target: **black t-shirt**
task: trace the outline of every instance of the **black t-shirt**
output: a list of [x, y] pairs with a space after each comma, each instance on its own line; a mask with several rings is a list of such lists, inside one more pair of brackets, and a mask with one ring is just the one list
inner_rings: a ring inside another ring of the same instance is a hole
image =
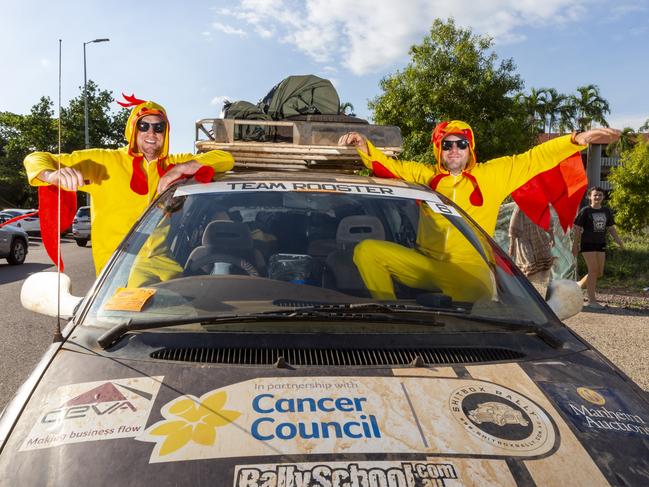
[[596, 209], [586, 205], [578, 214], [574, 223], [584, 229], [580, 240], [585, 243], [602, 244], [606, 243], [606, 228], [615, 224], [612, 212], [609, 208], [603, 207]]

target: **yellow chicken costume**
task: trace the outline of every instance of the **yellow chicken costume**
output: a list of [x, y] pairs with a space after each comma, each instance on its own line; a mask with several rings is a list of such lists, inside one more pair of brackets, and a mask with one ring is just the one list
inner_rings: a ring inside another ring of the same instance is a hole
[[[165, 109], [157, 103], [124, 96], [129, 103], [121, 106], [134, 106], [125, 128], [125, 135], [128, 145], [118, 149], [92, 149], [76, 151], [69, 154], [54, 155], [46, 152], [35, 152], [27, 156], [24, 162], [29, 182], [34, 186], [46, 186], [37, 177], [43, 170], [57, 171], [57, 159], [62, 166], [77, 168], [88, 183], [79, 188], [91, 195], [91, 220], [92, 250], [95, 269], [98, 274], [131, 227], [155, 197], [160, 178], [172, 165], [184, 163], [193, 160], [218, 172], [224, 172], [233, 168], [234, 158], [227, 152], [214, 150], [203, 154], [168, 154], [169, 142], [169, 125]], [[148, 115], [157, 115], [167, 121], [163, 148], [157, 160], [147, 161], [137, 147], [136, 130], [137, 121]]]
[[[508, 195], [537, 175], [556, 166], [569, 156], [585, 148], [572, 142], [570, 135], [559, 137], [539, 145], [522, 154], [497, 158], [477, 165], [473, 130], [461, 120], [440, 123], [433, 132], [432, 141], [437, 164], [433, 166], [422, 163], [396, 160], [388, 157], [368, 141], [368, 153], [358, 151], [365, 165], [380, 177], [396, 178], [428, 186], [448, 197], [468, 213], [484, 230], [493, 235], [500, 205]], [[367, 287], [375, 299], [396, 299], [392, 278], [412, 288], [434, 290], [438, 288], [455, 299], [461, 301], [472, 301], [492, 295], [493, 283], [489, 266], [462, 234], [443, 217], [423, 204], [415, 250], [390, 242], [367, 240], [358, 244], [354, 252], [354, 261]], [[441, 144], [443, 139], [451, 133], [469, 140], [469, 160], [461, 175], [454, 176], [442, 165]]]

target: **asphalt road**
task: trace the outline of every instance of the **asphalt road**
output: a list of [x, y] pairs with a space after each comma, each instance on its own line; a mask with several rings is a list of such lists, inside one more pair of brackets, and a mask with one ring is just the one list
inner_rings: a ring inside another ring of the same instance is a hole
[[[31, 274], [42, 271], [54, 271], [55, 269], [38, 238], [30, 238], [29, 252], [24, 264], [16, 266], [8, 265], [4, 259], [0, 259], [0, 307], [2, 316], [0, 320], [0, 410], [5, 406], [20, 385], [28, 376], [52, 340], [56, 325], [56, 319], [25, 310], [20, 303], [20, 290], [25, 279]], [[72, 279], [72, 294], [81, 296], [86, 293], [94, 281], [95, 277], [90, 244], [85, 248], [79, 247], [73, 239], [64, 238], [62, 242], [62, 256], [66, 272]]]
[[[4, 259], [0, 260], [0, 303], [2, 311], [0, 322], [0, 410], [5, 406], [20, 385], [27, 377], [51, 342], [56, 324], [55, 318], [48, 317], [25, 310], [20, 303], [20, 291], [24, 280], [33, 273], [41, 271], [54, 271], [54, 267], [45, 252], [39, 239], [32, 239], [25, 264], [18, 266], [9, 266]], [[623, 309], [613, 307], [602, 313], [582, 312], [566, 321], [568, 325], [585, 338], [645, 389], [649, 391], [649, 313], [628, 312]], [[62, 254], [66, 272], [72, 279], [72, 294], [82, 296], [88, 291], [95, 278], [90, 245], [86, 248], [78, 247], [74, 240], [65, 238], [62, 243]]]

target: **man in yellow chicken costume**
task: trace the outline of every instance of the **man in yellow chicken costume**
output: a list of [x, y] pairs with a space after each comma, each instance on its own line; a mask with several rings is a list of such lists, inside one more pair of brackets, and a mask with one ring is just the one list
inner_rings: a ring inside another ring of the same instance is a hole
[[[595, 129], [555, 138], [537, 146], [522, 154], [497, 158], [481, 164], [477, 163], [473, 130], [467, 123], [455, 120], [438, 124], [433, 131], [431, 140], [437, 162], [435, 166], [417, 162], [401, 161], [389, 158], [362, 135], [353, 131], [340, 137], [339, 144], [355, 146], [363, 162], [376, 176], [401, 179], [427, 186], [445, 195], [467, 212], [484, 230], [493, 235], [500, 205], [506, 197], [536, 176], [558, 165], [571, 155], [584, 149], [588, 143], [608, 143], [619, 138], [619, 131], [611, 129]], [[440, 216], [422, 204], [426, 217], [420, 219], [415, 250], [391, 242], [366, 240], [359, 243], [354, 250], [354, 261], [366, 286], [375, 299], [395, 300], [393, 278], [409, 287], [421, 289], [440, 289], [458, 301], [472, 301], [492, 295], [493, 285], [490, 270], [484, 259], [459, 231]], [[444, 240], [432, 236], [444, 235]]]
[[[75, 151], [69, 154], [54, 155], [46, 152], [35, 152], [25, 157], [24, 164], [30, 184], [37, 186], [53, 185], [69, 191], [85, 191], [91, 195], [91, 219], [92, 249], [95, 269], [98, 274], [131, 227], [154, 198], [172, 183], [180, 178], [193, 176], [200, 180], [210, 180], [215, 171], [224, 172], [233, 168], [234, 160], [229, 153], [215, 150], [202, 154], [169, 154], [169, 122], [164, 108], [155, 102], [140, 100], [132, 96], [124, 96], [126, 103], [117, 102], [126, 107], [133, 107], [125, 128], [125, 135], [128, 145], [118, 149], [91, 149]], [[176, 272], [176, 268], [168, 272]]]

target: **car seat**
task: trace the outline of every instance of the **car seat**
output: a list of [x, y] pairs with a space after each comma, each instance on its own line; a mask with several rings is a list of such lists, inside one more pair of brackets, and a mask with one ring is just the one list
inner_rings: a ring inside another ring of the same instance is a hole
[[[185, 265], [186, 272], [190, 274], [201, 273], [241, 273], [258, 276], [265, 272], [264, 260], [260, 252], [254, 248], [250, 231], [246, 224], [225, 220], [217, 220], [209, 223], [206, 227], [202, 237], [202, 245], [196, 248], [191, 252]], [[220, 263], [230, 265], [229, 270], [227, 266], [215, 266]]]
[[335, 288], [343, 292], [354, 295], [369, 296], [369, 293], [353, 261], [354, 248], [358, 242], [368, 239], [385, 240], [385, 230], [382, 223], [377, 217], [368, 215], [354, 215], [345, 217], [340, 221], [336, 234], [336, 250], [328, 255], [325, 262], [327, 270], [332, 273], [335, 283]]

